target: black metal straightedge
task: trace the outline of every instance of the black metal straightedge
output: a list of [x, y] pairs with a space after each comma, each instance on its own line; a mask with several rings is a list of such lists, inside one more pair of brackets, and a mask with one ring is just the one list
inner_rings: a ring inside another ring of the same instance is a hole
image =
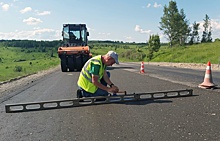
[[[93, 105], [103, 104], [114, 103], [120, 103], [134, 101], [146, 100], [159, 99], [170, 98], [181, 97], [192, 96], [193, 94], [193, 90], [191, 89], [185, 89], [187, 90], [182, 90], [164, 91], [145, 93], [138, 93], [122, 95], [112, 96], [89, 97], [83, 98], [78, 98], [67, 100], [69, 99], [63, 100], [45, 101], [28, 103], [10, 104], [5, 105], [6, 114], [7, 113], [24, 112], [31, 111], [46, 110], [55, 109], [66, 108], [82, 106]], [[102, 99], [105, 98], [105, 100], [103, 101], [98, 101]]]

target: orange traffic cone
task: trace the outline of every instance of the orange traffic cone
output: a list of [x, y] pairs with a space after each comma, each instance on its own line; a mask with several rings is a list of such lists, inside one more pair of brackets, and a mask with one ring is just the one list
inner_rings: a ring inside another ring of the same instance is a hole
[[211, 65], [210, 61], [208, 61], [205, 75], [204, 80], [204, 82], [200, 84], [199, 85], [198, 87], [207, 89], [212, 88], [216, 86], [213, 82], [212, 80]]
[[145, 73], [144, 68], [144, 62], [141, 63], [140, 73]]

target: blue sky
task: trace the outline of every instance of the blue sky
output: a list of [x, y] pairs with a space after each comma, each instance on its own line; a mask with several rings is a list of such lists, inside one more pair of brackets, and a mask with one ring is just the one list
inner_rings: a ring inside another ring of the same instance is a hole
[[[151, 34], [159, 34], [162, 42], [167, 42], [166, 38], [159, 29], [159, 23], [163, 14], [164, 5], [168, 5], [170, 0], [95, 0], [0, 0], [0, 16], [1, 20], [0, 33], [0, 39], [18, 39], [41, 40], [53, 40], [62, 39], [61, 33], [63, 23], [86, 23], [90, 33], [89, 40], [107, 40], [129, 42], [146, 42]], [[210, 17], [212, 29], [213, 39], [220, 38], [220, 7], [219, 9], [220, 1], [218, 0], [214, 0], [210, 2], [206, 0], [176, 0], [178, 9], [183, 9], [190, 24], [194, 23], [195, 21], [200, 23], [200, 34], [203, 30], [202, 24], [206, 14]]]

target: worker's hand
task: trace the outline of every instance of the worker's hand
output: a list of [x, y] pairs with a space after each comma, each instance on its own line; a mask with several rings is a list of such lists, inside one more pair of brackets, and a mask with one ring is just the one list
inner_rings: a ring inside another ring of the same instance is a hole
[[114, 85], [112, 85], [112, 88], [114, 88], [118, 89], [118, 87]]
[[112, 88], [114, 88], [116, 92], [115, 92], [116, 94], [119, 90], [119, 88], [117, 86], [113, 85]]
[[113, 87], [109, 88], [108, 92], [115, 93], [117, 93], [119, 90], [117, 86], [111, 86]]

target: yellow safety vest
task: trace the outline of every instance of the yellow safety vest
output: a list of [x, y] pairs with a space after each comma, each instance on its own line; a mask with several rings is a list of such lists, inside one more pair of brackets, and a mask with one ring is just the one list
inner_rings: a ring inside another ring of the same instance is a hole
[[101, 57], [101, 55], [97, 55], [99, 56], [96, 56], [88, 60], [82, 69], [82, 71], [81, 72], [77, 83], [79, 87], [80, 87], [86, 91], [91, 93], [95, 93], [95, 91], [99, 88], [93, 84], [92, 81], [92, 74], [89, 72], [90, 70], [92, 62], [94, 64], [100, 65], [99, 78], [99, 83], [104, 74], [104, 71], [106, 67], [102, 62]]

